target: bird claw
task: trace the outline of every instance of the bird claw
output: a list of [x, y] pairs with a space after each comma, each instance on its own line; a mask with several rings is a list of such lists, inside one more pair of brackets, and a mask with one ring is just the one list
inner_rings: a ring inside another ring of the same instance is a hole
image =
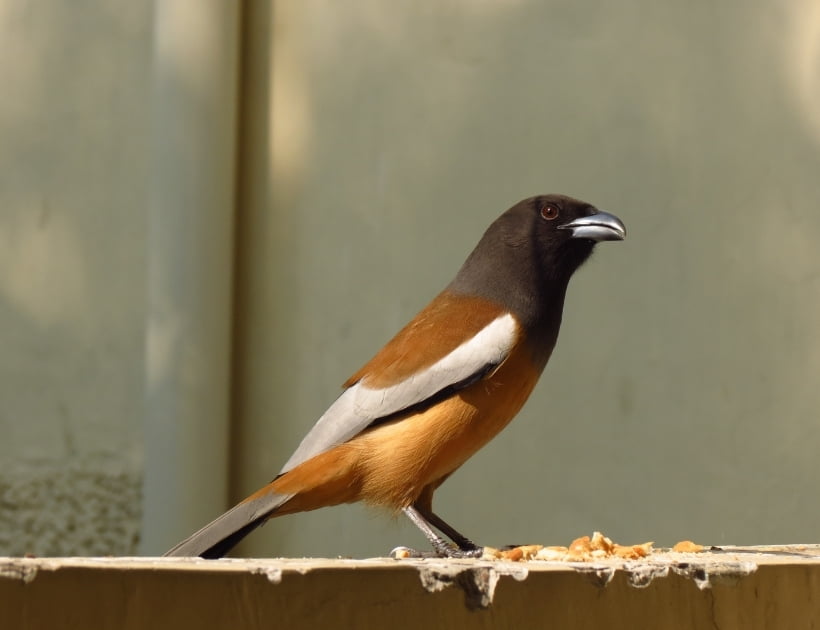
[[456, 558], [481, 558], [484, 552], [484, 548], [480, 546], [474, 546], [471, 548], [460, 548], [452, 545], [448, 545], [447, 548], [441, 550], [437, 550], [439, 557]]

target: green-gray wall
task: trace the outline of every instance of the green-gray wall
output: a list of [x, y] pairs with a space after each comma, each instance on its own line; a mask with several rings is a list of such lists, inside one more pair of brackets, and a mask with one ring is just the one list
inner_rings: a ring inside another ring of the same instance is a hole
[[[0, 482], [11, 501], [0, 502], [0, 553], [134, 553], [137, 531], [142, 554], [160, 552], [235, 500], [269, 480], [349, 376], [446, 283], [493, 218], [521, 197], [557, 191], [583, 198], [621, 217], [629, 229], [625, 243], [604, 243], [571, 283], [559, 345], [535, 393], [515, 423], [443, 485], [435, 500], [439, 513], [480, 543], [562, 543], [597, 528], [620, 542], [780, 543], [817, 540], [820, 430], [820, 8], [815, 0], [621, 3], [518, 0], [415, 2], [292, 0], [246, 2], [240, 17], [215, 1], [157, 4], [87, 2], [69, 12], [0, 0], [0, 70], [8, 89], [0, 99], [0, 340]], [[356, 505], [278, 519], [251, 537], [242, 552], [257, 555], [380, 555], [398, 544], [425, 545], [411, 526]], [[77, 531], [78, 516], [95, 505], [95, 529], [124, 531], [101, 546]], [[42, 484], [42, 500], [23, 499], [28, 482]], [[88, 500], [72, 507], [70, 498], [81, 485]], [[58, 532], [65, 545], [42, 546]]]

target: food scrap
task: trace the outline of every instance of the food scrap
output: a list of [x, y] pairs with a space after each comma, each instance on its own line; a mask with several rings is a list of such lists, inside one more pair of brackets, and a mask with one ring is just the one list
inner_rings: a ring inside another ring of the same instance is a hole
[[[536, 560], [562, 562], [588, 562], [605, 559], [637, 560], [658, 552], [669, 551], [679, 553], [696, 553], [704, 551], [708, 548], [689, 540], [680, 541], [670, 549], [655, 549], [653, 542], [631, 545], [622, 545], [614, 542], [597, 530], [593, 535], [576, 538], [567, 547], [563, 546], [525, 545], [502, 549], [484, 547], [483, 560], [501, 560], [515, 562]], [[417, 553], [405, 547], [398, 547], [391, 552], [391, 556], [397, 559], [419, 557]]]
[[537, 560], [584, 562], [609, 558], [617, 558], [631, 560], [642, 558], [650, 554], [653, 548], [652, 542], [635, 545], [622, 545], [615, 543], [610, 539], [599, 532], [594, 532], [592, 536], [585, 536], [575, 539], [568, 547], [558, 546], [527, 545], [505, 550], [501, 550], [485, 547], [484, 557], [490, 559], [498, 559], [510, 561]]

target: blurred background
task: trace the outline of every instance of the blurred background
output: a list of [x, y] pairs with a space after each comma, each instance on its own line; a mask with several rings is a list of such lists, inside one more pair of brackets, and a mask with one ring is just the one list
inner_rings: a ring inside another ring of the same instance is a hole
[[[516, 421], [437, 492], [436, 511], [481, 544], [562, 543], [599, 529], [619, 542], [734, 544], [817, 542], [820, 419], [820, 5], [815, 0], [582, 3], [565, 0], [453, 0], [407, 3], [317, 0], [79, 0], [75, 2], [0, 1], [0, 555], [158, 554], [273, 477], [311, 425], [339, 393], [339, 385], [447, 283], [493, 218], [521, 198], [550, 191], [576, 195], [624, 219], [628, 240], [601, 246], [571, 283], [560, 342], [535, 393]], [[361, 506], [345, 506], [274, 520], [248, 539], [239, 554], [377, 557], [398, 544], [427, 546], [415, 527]]]

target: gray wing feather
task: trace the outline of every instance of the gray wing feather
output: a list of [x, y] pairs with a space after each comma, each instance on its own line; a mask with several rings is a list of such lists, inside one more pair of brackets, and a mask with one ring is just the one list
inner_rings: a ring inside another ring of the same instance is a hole
[[382, 389], [372, 389], [365, 386], [361, 381], [345, 390], [319, 419], [281, 470], [282, 474], [315, 456], [349, 440], [375, 421], [418, 404], [450, 386], [468, 381], [473, 376], [487, 369], [488, 365], [500, 365], [507, 357], [516, 341], [518, 328], [512, 315], [506, 314], [495, 319], [470, 340], [463, 344], [422, 372], [413, 375], [401, 383]]

